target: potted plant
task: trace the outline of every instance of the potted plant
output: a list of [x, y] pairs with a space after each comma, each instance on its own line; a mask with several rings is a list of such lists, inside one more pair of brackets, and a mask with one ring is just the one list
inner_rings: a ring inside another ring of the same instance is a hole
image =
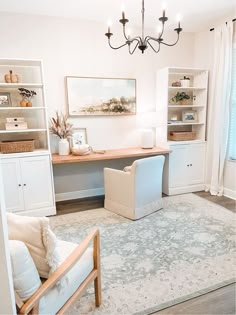
[[22, 101], [20, 102], [20, 106], [23, 107], [32, 107], [32, 104], [31, 99], [36, 95], [38, 94], [35, 91], [26, 89], [24, 88], [18, 88], [18, 91], [19, 93], [22, 97]]
[[190, 78], [186, 76], [185, 75], [183, 79], [180, 79], [181, 85], [183, 87], [189, 87], [190, 85]]
[[192, 97], [184, 92], [177, 92], [175, 96], [173, 98], [172, 96], [172, 101], [178, 104], [183, 105], [188, 105], [189, 103], [189, 101], [191, 98]]
[[72, 128], [73, 125], [68, 122], [68, 116], [64, 114], [56, 112], [56, 116], [49, 119], [49, 127], [50, 133], [55, 135], [59, 137], [60, 139], [58, 145], [59, 156], [60, 155], [69, 155], [70, 151], [70, 148], [69, 143], [67, 139], [68, 136], [71, 136]]

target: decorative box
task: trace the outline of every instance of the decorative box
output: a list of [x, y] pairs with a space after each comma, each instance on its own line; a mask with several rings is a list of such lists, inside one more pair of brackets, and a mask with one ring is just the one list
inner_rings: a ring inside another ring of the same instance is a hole
[[27, 125], [27, 123], [25, 122], [12, 122], [10, 123], [11, 122], [5, 124], [6, 127], [6, 130], [24, 130], [28, 128]]
[[25, 118], [23, 117], [9, 117], [11, 118], [6, 118], [6, 122], [8, 123], [23, 122], [25, 121]]

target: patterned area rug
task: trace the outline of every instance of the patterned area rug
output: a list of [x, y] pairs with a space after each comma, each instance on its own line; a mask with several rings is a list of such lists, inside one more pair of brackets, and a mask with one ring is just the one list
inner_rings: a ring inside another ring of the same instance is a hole
[[137, 221], [131, 221], [104, 209], [97, 209], [55, 217], [51, 217], [51, 225], [59, 239], [79, 243], [93, 227], [99, 227], [101, 234], [102, 290], [103, 303], [101, 307], [96, 310], [94, 303], [93, 288], [89, 289], [87, 294], [72, 308], [68, 314], [124, 315], [137, 314], [148, 314], [197, 296], [234, 282], [235, 270], [235, 218], [233, 213], [224, 208], [192, 194], [183, 195], [164, 198], [164, 209]]

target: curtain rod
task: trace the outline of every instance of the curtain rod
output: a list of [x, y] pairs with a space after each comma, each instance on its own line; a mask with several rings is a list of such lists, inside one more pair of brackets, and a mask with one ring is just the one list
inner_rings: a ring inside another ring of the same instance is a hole
[[[231, 21], [234, 22], [236, 21], [236, 20], [236, 18]], [[211, 28], [210, 31], [213, 31], [214, 29], [215, 28]], [[226, 23], [227, 25], [227, 22]]]

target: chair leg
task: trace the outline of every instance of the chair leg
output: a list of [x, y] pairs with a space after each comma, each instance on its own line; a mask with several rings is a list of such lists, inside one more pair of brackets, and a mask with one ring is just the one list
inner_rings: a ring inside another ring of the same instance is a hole
[[101, 304], [101, 277], [100, 272], [97, 277], [94, 281], [95, 298], [95, 303], [96, 307], [99, 307]]

